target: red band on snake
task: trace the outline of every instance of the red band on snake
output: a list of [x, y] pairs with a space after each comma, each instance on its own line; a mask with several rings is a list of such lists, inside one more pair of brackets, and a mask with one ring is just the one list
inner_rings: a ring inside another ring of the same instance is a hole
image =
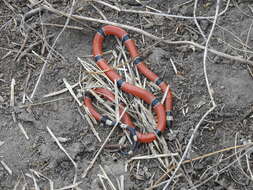
[[[120, 28], [115, 26], [108, 25], [98, 30], [93, 40], [93, 44], [92, 48], [96, 63], [105, 73], [112, 82], [116, 81], [119, 88], [123, 91], [144, 100], [147, 104], [151, 104], [156, 115], [157, 119], [157, 125], [156, 129], [152, 132], [144, 133], [136, 132], [137, 141], [144, 143], [148, 143], [154, 141], [160, 133], [164, 131], [166, 127], [171, 127], [173, 122], [172, 109], [173, 106], [172, 101], [172, 93], [168, 85], [163, 81], [154, 73], [146, 66], [143, 60], [140, 56], [134, 41], [129, 38], [128, 33], [124, 30]], [[134, 64], [141, 73], [150, 80], [157, 84], [164, 93], [167, 93], [164, 104], [163, 106], [154, 95], [148, 91], [124, 81], [122, 77], [114, 70], [107, 64], [106, 60], [102, 58], [103, 53], [102, 49], [102, 45], [104, 40], [107, 35], [112, 35], [116, 36], [121, 39], [124, 44], [127, 48], [129, 52]], [[97, 112], [93, 106], [91, 98], [85, 95], [84, 103], [93, 117], [97, 120], [102, 122], [111, 124], [111, 121], [106, 118]], [[96, 88], [92, 90], [94, 91], [110, 101], [114, 101], [114, 94], [110, 91], [106, 89], [102, 88]], [[125, 113], [120, 121], [134, 129], [135, 127], [129, 115]], [[120, 114], [123, 110], [123, 104], [120, 107]]]

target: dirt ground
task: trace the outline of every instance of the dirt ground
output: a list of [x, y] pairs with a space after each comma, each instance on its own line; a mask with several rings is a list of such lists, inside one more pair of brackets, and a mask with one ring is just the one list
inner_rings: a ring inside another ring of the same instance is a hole
[[[64, 0], [37, 1], [15, 0], [2, 0], [0, 4], [0, 146], [0, 189], [53, 189], [59, 189], [74, 184], [76, 189], [114, 189], [147, 189], [154, 186], [167, 169], [169, 173], [159, 183], [165, 182], [152, 189], [162, 189], [173, 174], [174, 170], [185, 150], [195, 128], [202, 117], [212, 106], [205, 79], [203, 61], [203, 49], [184, 43], [172, 45], [149, 37], [130, 29], [126, 29], [142, 53], [146, 49], [144, 57], [150, 68], [169, 83], [174, 94], [174, 126], [163, 133], [164, 142], [168, 148], [167, 153], [177, 153], [179, 156], [157, 159], [135, 160], [126, 164], [132, 157], [153, 154], [154, 148], [157, 154], [166, 153], [156, 149], [155, 145], [141, 144], [132, 155], [126, 156], [106, 148], [101, 152], [85, 178], [82, 176], [111, 130], [98, 124], [93, 124], [102, 141], [98, 141], [84, 115], [86, 111], [77, 104], [68, 91], [57, 96], [43, 97], [48, 94], [66, 88], [63, 77], [72, 85], [76, 83], [87, 74], [77, 58], [85, 59], [91, 54], [92, 40], [97, 29], [104, 24], [70, 18], [67, 28], [62, 29], [68, 19], [42, 7], [49, 4], [54, 8], [69, 14], [71, 10], [72, 1]], [[226, 58], [208, 51], [206, 69], [213, 97], [217, 107], [204, 119], [196, 133], [185, 160], [193, 160], [182, 164], [167, 189], [212, 189], [216, 190], [253, 189], [253, 163], [251, 145], [253, 130], [253, 64], [245, 61], [253, 61], [253, 2], [249, 0], [225, 0], [220, 3], [220, 13], [225, 10], [218, 18], [213, 34], [210, 40], [209, 47], [234, 57]], [[95, 2], [76, 0], [72, 14], [101, 19], [103, 15], [110, 21], [136, 27], [155, 35], [173, 41], [188, 41], [195, 42], [204, 46], [213, 23], [213, 18], [199, 18], [198, 22], [206, 38], [204, 38], [193, 19], [194, 1], [182, 0], [150, 0], [144, 1], [126, 0]], [[213, 17], [215, 13], [216, 1], [205, 0], [199, 1], [196, 11], [196, 16]], [[188, 16], [185, 18], [118, 11], [102, 2], [124, 9], [155, 12], [160, 11], [167, 14]], [[51, 130], [77, 165], [76, 170], [71, 161], [54, 140], [47, 127]], [[105, 51], [115, 49], [117, 42], [109, 36], [104, 46]], [[109, 140], [108, 145], [117, 142], [122, 131], [118, 128]], [[31, 97], [46, 59], [47, 64], [34, 96]], [[14, 92], [14, 106], [11, 101], [11, 82], [15, 79]], [[36, 8], [42, 9], [31, 15], [27, 13]], [[111, 185], [105, 178], [105, 172], [111, 180]], [[72, 89], [78, 94], [80, 85]], [[121, 179], [125, 188], [119, 185]], [[172, 62], [178, 70], [176, 74]], [[240, 62], [235, 58], [245, 59]], [[73, 182], [76, 171], [77, 179]], [[57, 35], [62, 31], [56, 42]], [[234, 148], [235, 144], [242, 147]], [[38, 2], [34, 6], [31, 2]]]

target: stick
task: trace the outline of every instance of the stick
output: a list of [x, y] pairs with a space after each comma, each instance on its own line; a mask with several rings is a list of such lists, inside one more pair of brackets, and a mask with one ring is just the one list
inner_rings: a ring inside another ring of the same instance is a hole
[[[238, 160], [236, 158], [235, 160], [231, 162], [226, 166], [221, 169], [221, 170], [214, 172], [214, 174], [208, 178], [204, 180], [203, 180], [198, 184], [194, 186], [193, 188], [189, 189], [190, 190], [194, 190], [192, 189], [195, 188], [197, 188], [201, 186], [217, 175], [221, 174], [222, 173], [228, 169], [230, 167], [235, 164]], [[239, 158], [243, 158], [242, 157], [247, 155], [248, 153], [252, 151], [252, 150], [250, 147], [249, 150], [246, 151], [246, 152], [239, 156]]]
[[[143, 11], [141, 10], [125, 9], [114, 6], [108, 3], [104, 3], [103, 1], [99, 0], [91, 0], [109, 7], [117, 11], [121, 12], [134, 13], [146, 15], [154, 15], [161, 16], [169, 18], [186, 19], [192, 20], [195, 18], [190, 16], [174, 15], [170, 14], [161, 12], [162, 11], [157, 12]], [[214, 19], [214, 17], [212, 16], [198, 16], [200, 17], [196, 17], [196, 19], [204, 19], [208, 20], [210, 19]], [[219, 15], [220, 16], [225, 13], [228, 8], [230, 0], [229, 0], [225, 8]]]
[[210, 85], [207, 75], [206, 63], [208, 50], [208, 46], [214, 30], [215, 28], [215, 27], [218, 17], [219, 8], [220, 0], [217, 0], [216, 5], [215, 19], [214, 19], [212, 27], [208, 37], [206, 41], [205, 50], [204, 48], [203, 64], [204, 73], [206, 82], [206, 84], [208, 91], [213, 107], [216, 107], [216, 103], [215, 102], [212, 94], [214, 94], [211, 91]]
[[174, 156], [178, 156], [178, 153], [170, 153], [166, 154], [161, 154], [151, 155], [143, 156], [133, 157], [127, 162], [130, 162], [134, 160], [142, 160], [149, 159], [162, 158]]
[[6, 171], [11, 175], [12, 175], [12, 171], [6, 163], [2, 160], [1, 162], [0, 160], [0, 162]]
[[29, 140], [29, 138], [24, 128], [20, 122], [18, 122], [18, 127], [19, 127], [21, 131], [24, 135], [27, 140]]
[[96, 160], [106, 144], [109, 139], [117, 126], [119, 122], [126, 110], [126, 108], [125, 108], [120, 117], [119, 120], [117, 120], [116, 124], [114, 126], [107, 137], [102, 145], [98, 151], [93, 159], [90, 163], [89, 165], [83, 173], [82, 176], [82, 178], [85, 178], [87, 175], [89, 171], [93, 166]]
[[14, 107], [15, 101], [14, 99], [15, 95], [14, 89], [15, 87], [15, 79], [13, 78], [11, 82], [11, 86], [10, 99], [10, 106], [13, 107]]
[[190, 149], [194, 138], [201, 124], [208, 115], [216, 108], [216, 104], [214, 101], [211, 91], [210, 86], [207, 75], [206, 66], [206, 60], [207, 56], [208, 44], [210, 40], [214, 30], [216, 22], [218, 17], [220, 0], [217, 0], [216, 3], [216, 7], [215, 18], [210, 32], [208, 38], [206, 42], [204, 54], [203, 60], [204, 74], [205, 74], [206, 86], [207, 86], [209, 95], [212, 102], [212, 106], [203, 116], [194, 129], [194, 130], [189, 141], [181, 159], [171, 177], [168, 181], [166, 185], [164, 186], [163, 190], [166, 190], [167, 188], [170, 184], [175, 176], [181, 165], [185, 159]]
[[[66, 13], [45, 5], [44, 4], [44, 8], [54, 13], [73, 19], [83, 20], [86, 21], [97, 22], [103, 24], [107, 24], [117, 26], [126, 29], [134, 31], [144, 35], [150, 38], [155, 40], [159, 40], [167, 44], [176, 45], [188, 45], [196, 47], [203, 50], [205, 49], [205, 46], [199, 44], [195, 42], [189, 41], [173, 41], [167, 40], [161, 37], [159, 37], [145, 31], [135, 27], [123, 24], [121, 24], [114, 22], [88, 17], [77, 15], [70, 15]], [[253, 61], [247, 60], [237, 56], [233, 56], [222, 52], [220, 52], [214, 49], [208, 48], [208, 51], [216, 55], [229, 59], [235, 60], [242, 63], [246, 63], [252, 65], [253, 65]]]
[[4, 141], [0, 141], [0, 147], [6, 142]]
[[99, 135], [94, 126], [93, 125], [93, 124], [91, 120], [87, 114], [85, 114], [84, 117], [90, 126], [91, 129], [94, 135], [98, 140], [100, 142], [102, 142], [100, 137], [99, 136]]
[[[226, 152], [234, 149], [235, 150], [239, 148], [242, 148], [253, 145], [253, 143], [247, 143], [249, 144], [238, 145], [234, 145], [236, 146], [229, 147], [216, 151], [205, 154], [194, 158], [192, 159], [186, 160], [182, 163], [185, 164], [190, 163], [194, 161], [201, 160], [208, 157], [224, 152]], [[175, 170], [175, 167], [171, 167], [166, 169], [168, 170], [156, 181], [155, 185], [161, 182], [164, 178], [168, 176], [169, 172], [171, 172], [174, 168]], [[153, 186], [152, 186], [147, 190], [153, 189]]]
[[[64, 31], [70, 20], [70, 18], [67, 18], [67, 22], [66, 20], [64, 27], [60, 32], [56, 38], [51, 48], [50, 52], [49, 52], [43, 65], [38, 79], [34, 88], [30, 97], [32, 100], [36, 92], [38, 86], [41, 80], [42, 76], [44, 73], [49, 59], [50, 59], [52, 52], [52, 51], [54, 48], [56, 44], [56, 43]], [[72, 3], [71, 9], [70, 10], [70, 14], [68, 15], [72, 15], [75, 3], [75, 0], [73, 0]]]
[[[63, 93], [68, 91], [68, 88], [64, 88], [64, 89], [54, 92], [44, 95], [43, 98], [54, 96], [59, 95]], [[81, 82], [87, 79], [87, 76], [86, 76], [78, 82], [70, 86], [71, 90], [72, 89], [78, 86], [80, 82]]]
[[70, 155], [68, 153], [64, 148], [56, 137], [48, 126], [46, 127], [49, 133], [54, 140], [62, 151], [63, 151], [72, 163], [75, 169], [75, 173], [73, 181], [73, 185], [74, 184], [76, 183], [77, 175], [77, 165]]
[[79, 100], [72, 89], [71, 85], [69, 84], [65, 78], [63, 78], [63, 81], [66, 87], [69, 91], [70, 93], [76, 101], [80, 107], [83, 105]]
[[196, 16], [196, 12], [198, 3], [198, 0], [195, 0], [194, 7], [193, 16], [194, 14], [194, 21], [200, 33], [206, 42], [206, 40], [207, 40], [205, 35], [199, 24]]
[[[40, 23], [40, 25], [44, 26], [48, 26], [55, 27], [64, 28], [64, 25], [49, 23]], [[70, 29], [82, 31], [85, 30], [81, 27], [75, 26], [66, 26], [66, 29]]]

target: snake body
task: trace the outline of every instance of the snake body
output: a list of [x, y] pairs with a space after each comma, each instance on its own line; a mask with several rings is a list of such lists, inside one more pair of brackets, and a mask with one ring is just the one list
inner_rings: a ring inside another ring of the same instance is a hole
[[[136, 46], [134, 41], [130, 39], [130, 38], [127, 32], [121, 28], [115, 26], [107, 25], [98, 30], [93, 40], [92, 52], [96, 62], [100, 69], [104, 71], [107, 76], [112, 82], [116, 82], [119, 89], [125, 92], [144, 100], [147, 104], [151, 104], [153, 109], [156, 114], [157, 120], [157, 126], [154, 132], [149, 132], [145, 133], [137, 132], [133, 123], [130, 117], [127, 113], [124, 113], [119, 124], [119, 126], [123, 128], [128, 129], [134, 138], [134, 140], [143, 143], [149, 143], [153, 141], [165, 130], [167, 124], [167, 127], [171, 127], [173, 122], [172, 107], [173, 107], [172, 100], [172, 93], [167, 83], [166, 83], [148, 68], [139, 54]], [[102, 45], [104, 40], [108, 35], [113, 35], [118, 37], [127, 48], [133, 61], [133, 63], [142, 74], [157, 85], [159, 86], [163, 93], [167, 93], [164, 103], [164, 105], [151, 93], [148, 91], [139, 87], [133, 85], [125, 81], [116, 71], [111, 68], [103, 57]], [[90, 95], [86, 95], [84, 98], [84, 103], [93, 117], [97, 120], [105, 124], [110, 126], [114, 126], [115, 122], [111, 120], [107, 117], [102, 115], [96, 111], [92, 104], [92, 99]], [[107, 89], [103, 88], [96, 88], [92, 90], [101, 95], [105, 98], [113, 102], [115, 99], [113, 93]], [[124, 105], [120, 105], [120, 113], [122, 113]]]

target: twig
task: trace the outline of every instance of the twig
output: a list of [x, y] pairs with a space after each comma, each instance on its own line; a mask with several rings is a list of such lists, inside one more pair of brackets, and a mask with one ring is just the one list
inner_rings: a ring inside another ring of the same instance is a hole
[[249, 73], [253, 80], [253, 72], [249, 66], [248, 64], [247, 66], [247, 70], [248, 68]]
[[19, 108], [23, 108], [35, 106], [47, 104], [55, 102], [62, 100], [64, 100], [72, 98], [73, 97], [68, 97], [66, 98], [59, 98], [55, 99], [42, 102], [27, 104], [18, 106]]
[[[41, 23], [42, 26], [49, 26], [53, 27], [64, 28], [64, 27], [64, 25], [57, 24], [51, 23]], [[68, 29], [77, 30], [82, 31], [85, 30], [81, 27], [75, 26], [66, 26], [65, 28]]]
[[96, 154], [93, 159], [90, 163], [89, 165], [83, 173], [82, 176], [82, 178], [85, 178], [87, 175], [89, 171], [93, 166], [97, 158], [103, 149], [109, 139], [117, 126], [121, 118], [125, 112], [126, 111], [126, 107], [123, 112], [122, 112], [120, 117], [119, 120], [116, 121], [116, 123], [110, 132], [102, 145]]
[[[194, 20], [194, 17], [189, 16], [177, 15], [170, 14], [161, 12], [162, 11], [157, 12], [145, 11], [129, 9], [120, 8], [116, 6], [112, 5], [108, 3], [104, 3], [103, 1], [99, 0], [91, 0], [92, 2], [96, 2], [102, 4], [111, 8], [117, 11], [121, 12], [134, 13], [146, 15], [153, 15], [160, 16], [168, 18], [186, 19]], [[201, 19], [199, 20], [206, 19], [212, 19], [215, 17], [211, 16], [199, 16], [195, 18], [197, 19]], [[218, 15], [220, 16], [225, 13], [228, 7], [228, 3], [224, 11], [223, 11]]]
[[30, 174], [26, 173], [26, 176], [30, 177], [31, 178], [32, 178], [34, 185], [34, 189], [36, 190], [40, 190], [40, 189], [37, 183], [36, 179], [33, 174]]
[[173, 177], [174, 177], [181, 166], [181, 165], [186, 157], [191, 147], [191, 145], [196, 134], [200, 126], [204, 120], [209, 114], [210, 113], [216, 108], [214, 107], [213, 107], [209, 109], [202, 117], [198, 123], [195, 127], [190, 139], [184, 152], [183, 155], [178, 164], [177, 167], [173, 173], [171, 177], [167, 183], [164, 187], [163, 190], [167, 190], [166, 189], [170, 184], [173, 179]]
[[51, 179], [44, 175], [40, 172], [36, 171], [32, 169], [29, 170], [34, 173], [36, 176], [45, 178], [46, 179], [49, 181], [50, 190], [54, 190], [54, 183]]
[[13, 190], [17, 190], [18, 187], [20, 183], [20, 178], [16, 183], [13, 189]]
[[110, 4], [106, 2], [99, 0], [91, 0], [93, 1], [101, 4], [109, 7], [117, 11], [121, 11], [121, 9], [116, 6]]
[[3, 0], [3, 1], [8, 8], [14, 13], [15, 13], [15, 9], [11, 6], [9, 2], [5, 0]]
[[[235, 150], [236, 159], [237, 159], [239, 167], [243, 175], [250, 180], [252, 180], [252, 179], [244, 170], [242, 166], [241, 159], [239, 159], [238, 152], [237, 153], [237, 148], [233, 149]], [[238, 133], [236, 133], [235, 138], [235, 147], [237, 145]]]
[[105, 171], [101, 165], [99, 165], [100, 168], [103, 173], [103, 174], [107, 180], [109, 184], [112, 189], [112, 190], [116, 190], [115, 186], [113, 184]]
[[[56, 96], [68, 91], [68, 88], [64, 88], [64, 89], [54, 92], [44, 95], [43, 98], [49, 97]], [[71, 90], [72, 89], [78, 86], [80, 82], [81, 82], [87, 79], [87, 76], [86, 76], [78, 82], [70, 86]]]
[[205, 42], [207, 40], [205, 35], [202, 29], [201, 30], [201, 26], [200, 26], [196, 17], [196, 13], [198, 2], [198, 0], [195, 0], [194, 5], [194, 12], [193, 10], [194, 21], [200, 33], [204, 39]]
[[[167, 180], [166, 180], [162, 182], [154, 185], [147, 189], [146, 190], [158, 189], [156, 188], [159, 187], [167, 183], [169, 181]], [[177, 178], [181, 176], [181, 174], [180, 174], [176, 176], [174, 177]]]
[[[252, 21], [248, 32], [247, 37], [245, 44], [246, 47], [244, 48], [247, 49], [248, 44], [251, 32], [252, 31], [253, 21]], [[249, 65], [247, 65], [247, 69], [248, 69], [250, 76], [251, 74], [252, 80], [253, 78], [253, 73]], [[245, 56], [247, 59], [246, 55], [246, 51], [245, 54]]]
[[[107, 24], [117, 26], [137, 32], [146, 36], [150, 38], [155, 40], [159, 40], [167, 44], [176, 45], [188, 45], [196, 47], [203, 50], [205, 49], [205, 46], [199, 44], [195, 42], [189, 41], [172, 41], [164, 39], [160, 37], [154, 35], [138, 28], [131, 26], [114, 22], [88, 17], [77, 15], [70, 15], [66, 13], [45, 5], [44, 6], [45, 8], [50, 11], [67, 17], [73, 19], [83, 20], [87, 21], [96, 22], [103, 24]], [[252, 65], [253, 65], [253, 61], [247, 60], [237, 56], [233, 56], [222, 52], [220, 52], [214, 49], [208, 48], [208, 51], [219, 56], [229, 59], [235, 60], [242, 63], [246, 63]]]
[[[195, 158], [183, 161], [183, 165], [184, 164], [190, 163], [194, 161], [201, 160], [208, 157], [213, 156], [220, 153], [225, 152], [232, 150], [236, 150], [237, 149], [242, 148], [253, 145], [253, 143], [247, 143], [249, 144], [238, 145], [230, 147], [225, 148], [217, 151], [212, 152], [196, 157]], [[155, 184], [157, 184], [161, 182], [164, 178], [168, 176], [168, 175], [172, 170], [176, 168], [177, 167], [171, 167], [166, 169], [168, 170], [157, 180]], [[153, 186], [152, 186], [148, 189], [152, 189]], [[236, 152], [235, 154], [237, 154]]]
[[6, 142], [4, 141], [0, 141], [0, 147]]
[[220, 0], [217, 0], [216, 5], [216, 9], [215, 16], [212, 27], [210, 31], [209, 35], [206, 41], [205, 50], [204, 48], [203, 64], [205, 78], [206, 82], [206, 87], [207, 85], [209, 95], [212, 103], [213, 107], [216, 107], [216, 104], [214, 100], [212, 91], [211, 90], [209, 81], [207, 75], [206, 62], [207, 58], [208, 48], [209, 42], [212, 36], [218, 17], [219, 10]]
[[10, 175], [12, 175], [12, 171], [6, 163], [2, 160], [0, 162], [4, 168], [9, 174]]
[[46, 127], [49, 133], [54, 140], [62, 151], [63, 151], [72, 163], [75, 169], [75, 173], [73, 181], [73, 184], [77, 183], [76, 182], [77, 176], [77, 165], [70, 155], [68, 153], [61, 144], [57, 138], [53, 133], [49, 127], [48, 126]]
[[165, 100], [170, 89], [170, 85], [169, 84], [166, 88], [166, 90], [162, 98], [161, 103], [164, 104]]
[[100, 137], [98, 133], [93, 125], [91, 119], [87, 116], [89, 115], [85, 114], [84, 117], [89, 124], [92, 131], [94, 135], [98, 140], [100, 142], [102, 142]]
[[126, 189], [124, 187], [124, 175], [121, 175], [120, 178], [120, 184], [121, 190], [122, 190]]
[[78, 186], [84, 182], [81, 181], [79, 182], [77, 182], [73, 184], [69, 185], [66, 186], [61, 188], [55, 189], [56, 190], [67, 190], [72, 188], [73, 189], [79, 190], [77, 189], [79, 189]]
[[100, 175], [102, 174], [97, 174], [97, 176], [98, 176], [103, 188], [103, 190], [107, 190], [107, 189], [103, 180], [104, 176]]
[[242, 118], [243, 120], [248, 118], [252, 115], [253, 111], [253, 106], [251, 106], [247, 112], [246, 112]]
[[178, 71], [176, 67], [172, 58], [170, 58], [170, 61], [172, 65], [174, 71], [176, 75], [178, 75]]
[[142, 160], [149, 159], [162, 158], [174, 156], [178, 156], [178, 153], [170, 153], [166, 154], [159, 154], [151, 155], [143, 156], [133, 157], [127, 162], [130, 162], [134, 160]]
[[13, 78], [11, 82], [11, 86], [10, 99], [10, 106], [13, 107], [14, 107], [15, 101], [15, 89], [14, 91], [15, 87], [15, 79]]
[[185, 159], [190, 149], [194, 138], [200, 126], [206, 117], [216, 108], [216, 104], [214, 101], [210, 87], [210, 86], [207, 75], [206, 67], [206, 63], [208, 46], [210, 40], [214, 30], [216, 22], [218, 17], [220, 0], [217, 0], [216, 3], [216, 8], [215, 17], [211, 30], [207, 39], [204, 51], [203, 63], [205, 79], [206, 81], [206, 87], [207, 85], [209, 95], [212, 103], [212, 107], [203, 115], [201, 119], [195, 127], [190, 139], [184, 152], [182, 157], [179, 162], [176, 169], [175, 170], [165, 186], [164, 186], [163, 190], [166, 190], [168, 186], [169, 186], [177, 172], [181, 166], [181, 165]]
[[[231, 162], [220, 170], [216, 172], [211, 176], [204, 180], [203, 180], [198, 184], [193, 187], [194, 188], [197, 188], [201, 186], [217, 175], [222, 173], [227, 170], [227, 169], [233, 165], [237, 162], [237, 159], [235, 159], [235, 160]], [[239, 158], [241, 158], [246, 155], [251, 151], [253, 150], [250, 148], [248, 148], [250, 149], [246, 151], [246, 152], [239, 156]], [[192, 188], [190, 189], [188, 190], [192, 190]]]
[[17, 59], [21, 52], [23, 50], [28, 39], [28, 35], [29, 37], [28, 32], [25, 36], [24, 42], [22, 44], [15, 57], [14, 56], [14, 61], [17, 60]]
[[159, 10], [150, 6], [146, 3], [143, 3], [139, 0], [134, 0], [137, 2], [141, 5], [147, 9], [149, 9], [156, 12], [160, 13], [163, 12]]
[[42, 7], [38, 7], [38, 8], [33, 9], [26, 13], [25, 14], [23, 17], [24, 21], [28, 20], [30, 18], [40, 12], [44, 10], [43, 9]]
[[[28, 46], [30, 47], [28, 47], [18, 55], [17, 54], [17, 58], [14, 59], [18, 61], [16, 62], [20, 62], [20, 60], [26, 55], [28, 55], [28, 52], [32, 51], [32, 49], [35, 49], [33, 48], [43, 43], [43, 40], [40, 40], [30, 45]], [[53, 34], [48, 36], [47, 35], [46, 39], [50, 39], [55, 35]]]
[[[13, 110], [15, 105], [15, 79], [12, 79], [11, 83], [11, 87], [10, 100], [10, 105]], [[20, 122], [17, 122], [17, 120], [16, 115], [14, 110], [12, 112], [12, 114], [13, 120], [16, 125], [17, 123], [17, 125], [20, 129], [22, 133], [23, 133], [26, 139], [29, 140], [29, 138], [25, 130]]]
[[18, 127], [19, 127], [21, 131], [24, 135], [27, 140], [29, 140], [29, 138], [24, 128], [20, 122], [18, 122]]
[[48, 61], [48, 59], [50, 59], [52, 53], [52, 49], [54, 49], [54, 48], [56, 44], [56, 43], [64, 31], [70, 20], [71, 15], [72, 15], [75, 3], [75, 0], [73, 0], [72, 3], [72, 5], [70, 11], [70, 17], [68, 17], [65, 23], [64, 27], [60, 32], [54, 41], [53, 45], [52, 46], [50, 51], [49, 52], [43, 65], [38, 79], [33, 90], [31, 95], [30, 97], [32, 100], [36, 92], [38, 86], [41, 80], [42, 76], [43, 75], [47, 65]]
[[247, 153], [246, 156], [246, 158], [247, 168], [250, 174], [250, 178], [252, 182], [253, 180], [253, 176], [252, 169], [251, 168], [249, 158], [250, 160], [249, 156], [250, 157]]
[[[14, 53], [18, 53], [18, 50], [6, 48], [4, 47], [0, 47], [0, 50], [10, 51], [6, 54], [10, 54], [9, 53], [9, 52]], [[33, 56], [33, 54], [29, 53], [25, 54], [28, 55]], [[5, 59], [3, 58], [7, 56], [6, 55], [5, 56], [1, 58], [1, 59]]]
[[98, 7], [93, 4], [91, 4], [93, 8], [95, 8], [104, 20], [107, 20], [107, 18], [104, 14]]
[[66, 87], [69, 91], [70, 93], [76, 101], [80, 107], [83, 105], [79, 100], [72, 89], [70, 84], [69, 84], [65, 78], [63, 78], [63, 81]]
[[28, 69], [28, 72], [27, 77], [25, 81], [23, 95], [22, 103], [24, 104], [26, 100], [26, 92], [28, 84], [28, 82], [30, 78], [31, 73], [31, 69]]

